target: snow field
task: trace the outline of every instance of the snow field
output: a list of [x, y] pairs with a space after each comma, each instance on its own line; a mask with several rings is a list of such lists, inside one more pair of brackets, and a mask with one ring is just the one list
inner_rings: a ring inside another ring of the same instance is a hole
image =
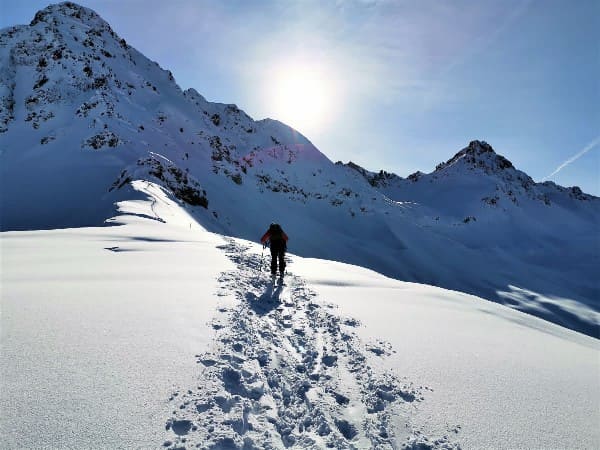
[[109, 221], [122, 226], [2, 233], [2, 279], [0, 429], [7, 448], [140, 448], [414, 448], [597, 448], [599, 443], [599, 341], [522, 313], [469, 295], [424, 285], [400, 282], [356, 266], [289, 255], [289, 272], [281, 285], [262, 271], [260, 245], [207, 233], [157, 185], [139, 180], [132, 184], [143, 198], [119, 203], [121, 215]]
[[0, 432], [3, 448], [155, 448], [160, 446], [169, 409], [165, 397], [174, 385], [187, 385], [199, 376], [192, 355], [206, 348], [212, 339], [212, 330], [204, 325], [214, 316], [217, 273], [233, 267], [216, 247], [223, 240], [210, 234], [130, 216], [121, 220], [126, 226], [25, 232], [9, 232], [0, 234], [2, 260], [0, 338]]
[[360, 318], [363, 326], [356, 329], [359, 338], [368, 343], [377, 337], [387, 343], [394, 351], [386, 358], [381, 358], [378, 365], [431, 388], [425, 401], [417, 405], [413, 421], [435, 435], [458, 426], [461, 448], [477, 448], [587, 449], [600, 447], [600, 437], [600, 345], [597, 340], [540, 319], [470, 295], [424, 285], [395, 281], [367, 269], [335, 262], [294, 257], [291, 266], [319, 296], [339, 307], [341, 313]]

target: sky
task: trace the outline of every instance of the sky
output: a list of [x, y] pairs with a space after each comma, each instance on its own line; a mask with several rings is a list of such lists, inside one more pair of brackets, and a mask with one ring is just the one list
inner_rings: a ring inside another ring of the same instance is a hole
[[[81, 5], [94, 9], [131, 45], [172, 73], [182, 89], [194, 88], [210, 101], [236, 104], [256, 120], [271, 116], [298, 129], [332, 160], [353, 161], [370, 170], [384, 170], [405, 176], [418, 170], [429, 172], [475, 139], [484, 140], [537, 181], [551, 180], [564, 186], [579, 186], [586, 192], [600, 196], [600, 1], [594, 0], [254, 0], [78, 0]], [[36, 12], [51, 3], [44, 0], [0, 0], [0, 27], [29, 23]]]

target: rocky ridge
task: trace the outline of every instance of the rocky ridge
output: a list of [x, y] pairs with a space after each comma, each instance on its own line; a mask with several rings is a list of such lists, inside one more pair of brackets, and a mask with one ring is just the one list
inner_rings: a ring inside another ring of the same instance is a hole
[[557, 196], [570, 198], [574, 201], [596, 201], [600, 199], [592, 195], [583, 193], [578, 186], [566, 188], [551, 182], [536, 183], [529, 175], [515, 168], [511, 161], [496, 152], [487, 142], [475, 140], [448, 160], [437, 165], [434, 171], [429, 174], [418, 171], [410, 175], [405, 179], [395, 174], [382, 170], [377, 173], [369, 171], [351, 162], [344, 165], [360, 173], [371, 185], [384, 191], [389, 188], [397, 190], [393, 200], [412, 200], [410, 189], [405, 189], [412, 183], [435, 183], [446, 178], [466, 178], [480, 176], [489, 178], [494, 185], [495, 189], [487, 195], [481, 197], [481, 201], [491, 206], [497, 206], [502, 196], [517, 206], [520, 198], [524, 197], [542, 202], [548, 206], [552, 204], [552, 198]]

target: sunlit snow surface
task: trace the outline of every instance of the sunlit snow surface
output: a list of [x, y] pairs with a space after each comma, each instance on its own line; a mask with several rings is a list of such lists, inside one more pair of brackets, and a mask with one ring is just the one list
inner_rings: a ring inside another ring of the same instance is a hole
[[148, 199], [121, 203], [114, 227], [2, 233], [2, 278], [0, 431], [6, 448], [109, 448], [124, 447], [277, 448], [369, 447], [460, 448], [597, 448], [599, 444], [599, 341], [474, 296], [428, 286], [396, 281], [353, 265], [290, 256], [289, 272], [283, 284], [273, 283], [263, 268], [262, 249], [256, 244], [209, 233], [201, 228], [155, 184], [136, 181], [135, 186]]

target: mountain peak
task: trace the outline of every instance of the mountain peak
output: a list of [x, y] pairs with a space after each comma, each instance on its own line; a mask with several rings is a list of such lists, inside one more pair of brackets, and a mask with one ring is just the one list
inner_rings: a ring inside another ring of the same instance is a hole
[[466, 149], [472, 152], [484, 153], [489, 152], [495, 153], [492, 147], [492, 146], [485, 141], [484, 141], [475, 140], [471, 141]]
[[34, 26], [43, 22], [50, 25], [54, 21], [51, 19], [64, 18], [72, 19], [84, 22], [91, 23], [105, 27], [109, 27], [107, 23], [94, 11], [90, 9], [69, 1], [56, 4], [52, 4], [41, 10], [36, 13], [33, 20], [31, 21], [30, 26]]
[[468, 146], [458, 152], [449, 160], [436, 166], [436, 172], [439, 172], [457, 164], [457, 163], [466, 165], [470, 168], [478, 168], [483, 169], [486, 173], [499, 172], [509, 169], [515, 169], [512, 163], [503, 156], [496, 153], [490, 144], [484, 141], [472, 140]]

